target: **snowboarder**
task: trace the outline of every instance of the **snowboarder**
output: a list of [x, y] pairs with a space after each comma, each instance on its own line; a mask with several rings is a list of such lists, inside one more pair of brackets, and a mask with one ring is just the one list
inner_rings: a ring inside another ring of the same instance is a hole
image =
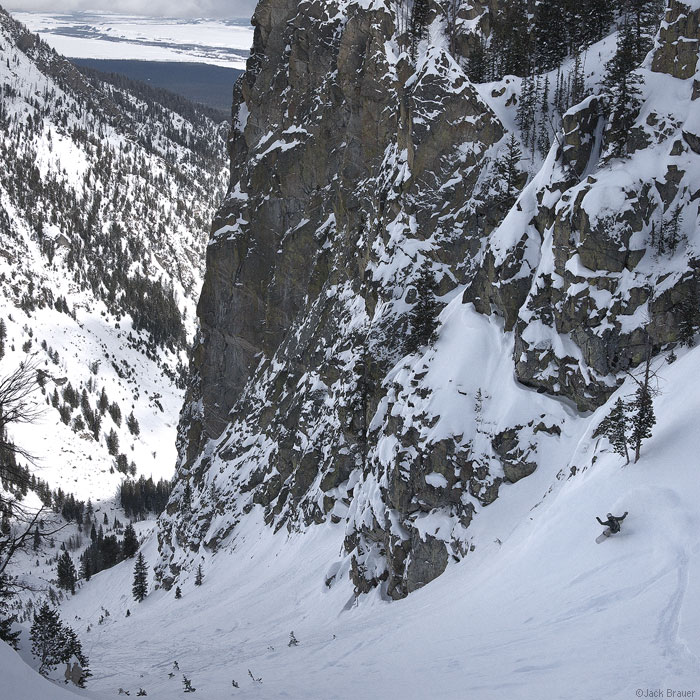
[[621, 526], [620, 524], [628, 514], [627, 510], [622, 516], [614, 516], [610, 513], [607, 513], [607, 520], [603, 522], [600, 518], [596, 517], [596, 520], [602, 525], [606, 527], [602, 534], [595, 541], [599, 543], [612, 534], [620, 533]]

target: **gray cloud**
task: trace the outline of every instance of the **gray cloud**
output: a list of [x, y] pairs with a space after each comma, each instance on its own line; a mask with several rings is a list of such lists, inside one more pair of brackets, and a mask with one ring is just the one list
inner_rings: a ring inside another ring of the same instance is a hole
[[151, 16], [178, 17], [205, 17], [228, 18], [251, 17], [257, 0], [10, 0], [0, 1], [8, 11], [38, 11], [60, 13], [76, 11], [104, 11]]

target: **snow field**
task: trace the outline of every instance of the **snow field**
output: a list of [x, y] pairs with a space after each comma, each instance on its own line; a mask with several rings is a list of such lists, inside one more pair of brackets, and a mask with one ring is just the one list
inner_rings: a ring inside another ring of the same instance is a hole
[[[97, 693], [113, 694], [118, 687], [147, 690], [149, 697], [173, 699], [182, 691], [181, 672], [167, 678], [174, 660], [204, 697], [314, 698], [514, 698], [554, 697], [581, 700], [602, 697], [624, 700], [641, 688], [700, 689], [700, 615], [692, 592], [699, 585], [700, 521], [697, 505], [700, 495], [693, 424], [700, 407], [700, 379], [695, 371], [700, 349], [683, 353], [675, 364], [659, 366], [663, 392], [656, 400], [657, 425], [637, 464], [627, 465], [602, 442], [590, 443], [590, 434], [606, 408], [586, 417], [570, 417], [546, 460], [530, 478], [503, 488], [497, 501], [481, 510], [471, 527], [475, 550], [430, 584], [402, 601], [387, 603], [377, 591], [355, 602], [346, 576], [329, 588], [324, 584], [342, 547], [343, 525], [316, 527], [304, 533], [271, 533], [255, 510], [234, 537], [216, 556], [200, 550], [205, 579], [203, 587], [193, 586], [195, 565], [182, 578], [183, 599], [175, 601], [173, 591], [156, 590], [140, 606], [131, 599], [132, 560], [97, 575], [61, 607], [66, 620], [76, 622], [95, 675], [89, 686]], [[601, 529], [594, 517], [629, 510], [622, 532], [599, 545], [594, 542]], [[150, 562], [156, 561], [156, 543], [151, 538], [144, 550]], [[95, 624], [104, 606], [111, 614], [104, 626]], [[299, 647], [287, 647], [291, 630], [300, 642]], [[563, 405], [533, 392], [537, 401]], [[252, 682], [247, 669], [263, 682]], [[577, 474], [567, 479], [574, 464]]]

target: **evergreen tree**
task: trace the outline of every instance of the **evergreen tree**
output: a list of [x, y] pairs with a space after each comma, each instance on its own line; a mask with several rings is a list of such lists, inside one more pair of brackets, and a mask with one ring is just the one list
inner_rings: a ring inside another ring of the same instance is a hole
[[692, 298], [690, 299], [684, 299], [680, 304], [680, 309], [681, 315], [679, 325], [679, 341], [682, 346], [691, 347], [695, 346], [695, 336], [697, 328], [698, 311], [698, 307], [696, 299]]
[[499, 179], [496, 186], [499, 192], [499, 199], [506, 208], [510, 207], [515, 200], [519, 191], [518, 184], [522, 174], [520, 167], [520, 162], [522, 158], [522, 154], [515, 136], [512, 132], [507, 143], [507, 149], [504, 155], [499, 158], [495, 164], [495, 169]]
[[582, 21], [580, 25], [582, 45], [584, 48], [602, 39], [608, 31], [613, 21], [615, 5], [611, 0], [586, 0], [581, 6]]
[[550, 1], [537, 3], [534, 15], [534, 33], [536, 49], [536, 55], [535, 60], [538, 68], [542, 71], [548, 71], [558, 66], [567, 55], [566, 26], [566, 15], [563, 8], [564, 2], [560, 0], [548, 0]]
[[528, 74], [530, 69], [532, 47], [530, 41], [531, 34], [529, 23], [527, 4], [524, 0], [509, 0], [499, 12], [494, 16], [492, 37], [490, 51], [495, 63], [495, 74], [490, 78], [494, 79], [509, 74], [524, 76]]
[[106, 438], [106, 444], [110, 455], [114, 456], [118, 455], [119, 451], [119, 439], [117, 434], [113, 427], [111, 428], [109, 433]]
[[66, 661], [66, 648], [68, 640], [64, 627], [57, 611], [49, 607], [48, 603], [44, 603], [36, 614], [30, 632], [30, 639], [32, 643], [32, 654], [37, 657], [40, 663], [39, 674], [46, 675], [56, 668], [58, 664]]
[[181, 589], [179, 586], [176, 586], [175, 595], [175, 599], [179, 600], [180, 599], [182, 598], [182, 594]]
[[200, 586], [202, 585], [204, 577], [202, 569], [201, 564], [199, 564], [197, 570], [195, 580], [195, 585]]
[[69, 591], [73, 594], [75, 593], [75, 585], [77, 576], [75, 567], [71, 557], [66, 550], [59, 558], [57, 565], [57, 576], [59, 588]]
[[480, 83], [485, 81], [487, 77], [487, 61], [486, 52], [483, 43], [479, 41], [467, 58], [467, 74], [470, 80], [475, 83]]
[[652, 436], [652, 429], [656, 422], [653, 406], [653, 400], [650, 387], [651, 348], [648, 347], [643, 381], [637, 380], [638, 386], [634, 399], [631, 405], [631, 433], [630, 440], [635, 452], [635, 463], [638, 461], [642, 442]]
[[142, 602], [148, 594], [147, 575], [148, 568], [142, 553], [139, 553], [134, 568], [134, 577], [132, 591], [134, 599], [138, 602]]
[[80, 575], [85, 581], [89, 581], [92, 574], [92, 570], [91, 559], [88, 553], [87, 553], [82, 556], [81, 561]]
[[678, 246], [684, 239], [681, 229], [682, 216], [683, 212], [683, 206], [679, 204], [674, 207], [668, 220], [663, 220], [661, 235], [670, 253], [674, 254]]
[[428, 27], [429, 5], [428, 0], [414, 0], [410, 22], [411, 54], [412, 58], [416, 59], [418, 45], [422, 39], [427, 38], [428, 32]]
[[407, 354], [412, 354], [422, 347], [434, 343], [437, 337], [437, 328], [438, 304], [435, 298], [435, 293], [437, 289], [437, 284], [429, 262], [426, 261], [421, 268], [415, 286], [417, 296], [415, 304], [409, 314], [410, 331], [405, 343], [405, 350]]
[[20, 630], [12, 632], [12, 626], [16, 621], [16, 615], [9, 615], [9, 607], [8, 602], [13, 594], [7, 579], [4, 575], [0, 575], [0, 640], [4, 641], [17, 650], [19, 645]]
[[626, 458], [626, 463], [629, 464], [628, 442], [627, 437], [628, 421], [625, 404], [620, 397], [616, 403], [606, 420], [604, 431], [610, 442], [615, 452]]
[[134, 415], [133, 410], [129, 415], [126, 420], [126, 424], [131, 434], [137, 437], [140, 433], [140, 427], [138, 421]]
[[635, 70], [638, 64], [635, 46], [635, 36], [631, 23], [627, 22], [621, 28], [618, 35], [616, 52], [612, 59], [606, 64], [606, 74], [604, 80], [604, 84], [609, 91], [611, 96], [609, 128], [609, 138], [612, 148], [613, 155], [620, 157], [625, 154], [629, 133], [633, 126], [641, 104], [641, 88], [642, 78]]
[[181, 510], [185, 513], [190, 513], [192, 506], [192, 490], [189, 481], [185, 483], [184, 493], [183, 491]]
[[100, 396], [98, 400], [98, 409], [103, 417], [104, 416], [109, 407], [109, 400], [105, 390], [103, 386]]
[[124, 536], [122, 544], [122, 553], [124, 558], [131, 558], [138, 552], [139, 545], [135, 530], [131, 523], [126, 526], [124, 532]]

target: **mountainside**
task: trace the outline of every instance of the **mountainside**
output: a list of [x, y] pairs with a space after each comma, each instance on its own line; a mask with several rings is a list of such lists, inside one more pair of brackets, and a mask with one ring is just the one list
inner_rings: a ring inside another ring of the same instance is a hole
[[[247, 72], [236, 88], [230, 191], [215, 223], [198, 311], [201, 329], [193, 355], [194, 375], [180, 427], [178, 483], [161, 528], [161, 577], [166, 587], [209, 550], [236, 546], [236, 531], [252, 511], [260, 511], [269, 527], [292, 530], [333, 520], [347, 527], [338, 576], [349, 571], [357, 594], [380, 584], [389, 597], [400, 598], [431, 580], [474, 548], [469, 526], [494, 499], [544, 464], [565, 427], [563, 405], [585, 413], [602, 406], [643, 358], [674, 346], [698, 326], [697, 192], [696, 53], [698, 9], [672, 1], [657, 36], [641, 34], [629, 70], [623, 70], [623, 17], [610, 18], [602, 39], [549, 72], [474, 86], [467, 77], [469, 42], [450, 41], [450, 4], [428, 3], [424, 35], [412, 40], [401, 2], [290, 2], [263, 0], [254, 14], [255, 41]], [[406, 355], [410, 313], [417, 304], [417, 279], [425, 262], [435, 275], [444, 309], [437, 343]], [[492, 341], [474, 340], [470, 321], [455, 322], [470, 309], [490, 317], [496, 333]], [[532, 390], [504, 403], [491, 386], [504, 371]], [[639, 91], [638, 103], [621, 107], [619, 80]], [[466, 28], [476, 6], [458, 5], [457, 21]], [[493, 342], [511, 347], [509, 364], [495, 358]], [[620, 66], [618, 83], [611, 84], [612, 64]], [[622, 124], [631, 109], [635, 121]]]
[[[190, 684], [211, 700], [255, 693], [260, 698], [567, 698], [689, 697], [700, 682], [700, 610], [693, 595], [700, 573], [694, 427], [698, 406], [700, 134], [700, 1], [512, 0], [260, 0], [254, 16], [255, 38], [246, 72], [235, 86], [228, 190], [214, 221], [197, 310], [198, 321], [177, 434], [177, 468], [172, 493], [153, 535], [142, 541], [144, 598], [137, 595], [134, 561], [127, 559], [85, 581], [60, 606], [90, 653], [91, 691], [171, 698]], [[115, 120], [126, 121], [126, 158], [145, 149], [130, 194], [146, 193], [148, 205], [123, 201], [96, 164], [80, 201], [63, 185], [59, 201], [73, 203], [79, 224], [56, 213], [62, 237], [12, 189], [0, 190], [25, 251], [4, 274], [40, 274], [86, 301], [28, 306], [20, 278], [8, 290], [15, 351], [47, 340], [48, 378], [78, 372], [90, 406], [109, 375], [108, 396], [129, 397], [140, 422], [154, 431], [134, 444], [135, 457], [165, 450], [170, 428], [157, 420], [176, 416], [178, 371], [195, 318], [169, 314], [197, 288], [197, 270], [183, 261], [196, 253], [197, 210], [204, 213], [208, 150], [179, 150], [221, 131], [185, 119], [179, 137], [158, 118], [153, 135], [126, 106], [140, 101], [72, 72], [61, 91], [91, 95], [104, 137], [121, 142]], [[34, 133], [47, 67], [65, 64], [6, 20], [16, 84], [40, 80], [24, 102], [6, 88], [21, 138]], [[110, 350], [119, 339], [141, 364], [129, 373], [119, 361], [92, 374], [76, 351], [79, 323]], [[85, 430], [77, 437], [94, 449], [92, 464], [109, 464], [110, 440]], [[23, 162], [55, 163], [57, 132]], [[609, 514], [626, 515], [621, 532], [596, 544]], [[93, 150], [54, 165], [57, 180], [68, 176]], [[169, 181], [170, 161], [197, 181]], [[82, 470], [80, 483], [95, 489], [102, 480]], [[101, 227], [79, 217], [98, 209]], [[65, 104], [57, 91], [47, 108]], [[120, 427], [119, 445], [133, 439]]]
[[4, 377], [29, 358], [43, 372], [42, 390], [34, 397], [43, 411], [38, 424], [15, 427], [10, 436], [38, 459], [37, 477], [81, 499], [113, 499], [124, 474], [170, 478], [174, 461], [174, 427], [182, 396], [187, 348], [193, 335], [195, 298], [199, 291], [211, 209], [219, 201], [225, 182], [225, 128], [179, 98], [153, 97], [146, 87], [135, 91], [85, 76], [0, 9], [0, 318], [2, 322], [0, 353]]

